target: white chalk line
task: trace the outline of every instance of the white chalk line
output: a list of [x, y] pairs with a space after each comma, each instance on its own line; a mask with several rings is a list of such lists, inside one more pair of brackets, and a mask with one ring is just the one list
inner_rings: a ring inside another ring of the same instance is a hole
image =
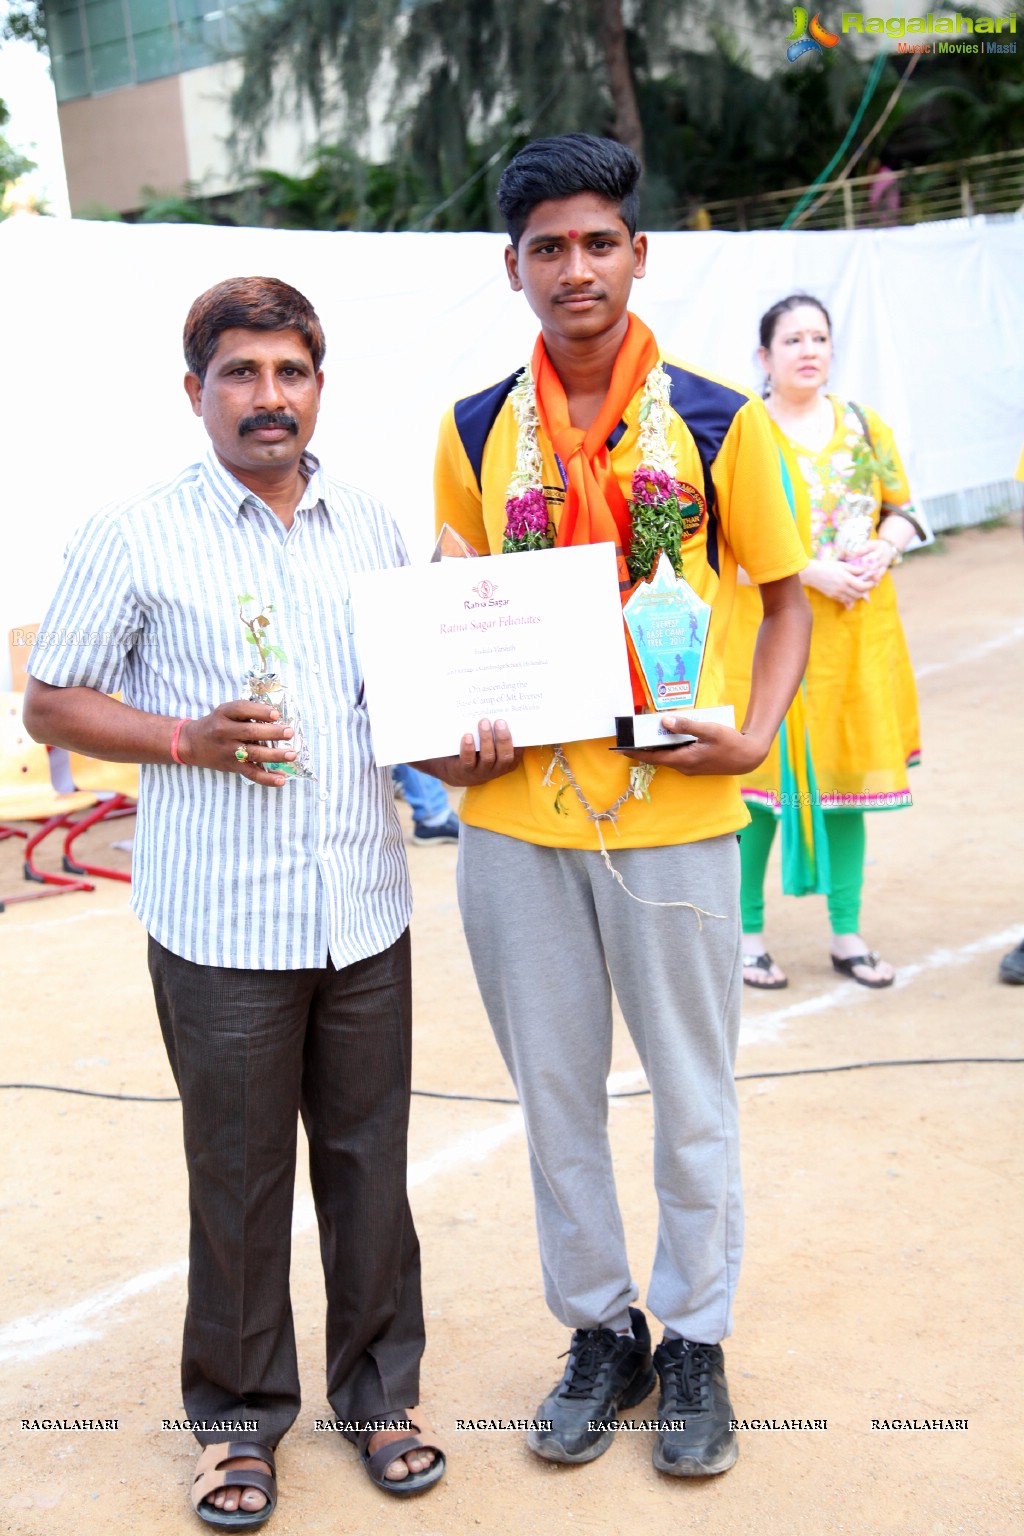
[[[183, 1259], [105, 1289], [66, 1308], [19, 1318], [0, 1328], [0, 1363], [33, 1358], [103, 1337], [98, 1321], [116, 1322], [119, 1310], [132, 1298], [147, 1293], [187, 1273], [187, 1261]], [[408, 1187], [415, 1188], [449, 1172], [485, 1160], [522, 1130], [522, 1111], [515, 1109], [484, 1130], [470, 1132], [409, 1166]], [[791, 1020], [811, 1016], [840, 1006], [866, 1002], [869, 989], [858, 990], [848, 984], [743, 1022], [740, 1043], [747, 1045], [774, 1039]], [[893, 990], [902, 989], [927, 972], [962, 966], [977, 957], [1015, 944], [1020, 936], [1019, 926], [980, 938], [955, 949], [939, 948], [919, 962], [901, 966]], [[293, 1235], [300, 1235], [316, 1224], [311, 1197], [302, 1195], [296, 1203], [293, 1219]], [[611, 1093], [647, 1086], [642, 1070], [613, 1072], [608, 1081]]]
[[[148, 1293], [187, 1274], [187, 1259], [180, 1259], [99, 1291], [68, 1307], [23, 1317], [0, 1328], [0, 1363], [29, 1359], [102, 1338], [106, 1328], [120, 1320], [118, 1314], [132, 1298]], [[408, 1167], [408, 1186], [413, 1189], [449, 1172], [484, 1161], [523, 1129], [522, 1112], [515, 1108], [485, 1130], [469, 1132]], [[300, 1235], [317, 1224], [312, 1198], [303, 1194], [295, 1203], [292, 1228], [293, 1236]]]
[[[840, 985], [823, 994], [744, 1020], [741, 1028], [740, 1045], [748, 1045], [775, 1039], [782, 1028], [793, 1019], [808, 1017], [841, 1006], [866, 1003], [877, 991], [845, 981]], [[954, 949], [938, 948], [921, 961], [900, 965], [891, 991], [903, 990], [922, 975], [932, 971], [963, 966], [977, 957], [1000, 949], [1012, 947], [1020, 938], [1020, 925], [984, 937]]]
[[[96, 906], [45, 921], [38, 921], [30, 925], [33, 934], [99, 918], [111, 918], [130, 917], [135, 925], [140, 921], [127, 904], [122, 907], [110, 907]], [[29, 908], [34, 908], [34, 902], [24, 903], [11, 903], [8, 910], [0, 915], [0, 941], [9, 936], [21, 946], [24, 942], [25, 925], [9, 922], [10, 917], [15, 917], [19, 910], [24, 910], [27, 917]]]
[[1019, 625], [1002, 634], [959, 653], [954, 657], [941, 662], [926, 663], [915, 669], [915, 676], [918, 681], [922, 679], [955, 667], [974, 662], [997, 650], [1013, 644], [1024, 638], [1024, 626]]
[[[869, 989], [845, 982], [834, 989], [754, 1017], [744, 1018], [741, 1025], [740, 1047], [774, 1041], [790, 1021], [815, 1015], [837, 1007], [866, 1004], [876, 993]], [[891, 991], [902, 990], [923, 974], [945, 968], [959, 967], [980, 956], [1011, 947], [1021, 939], [1020, 925], [984, 937], [953, 950], [942, 948], [934, 951], [921, 961], [901, 966]], [[648, 1086], [642, 1069], [617, 1073], [609, 1078], [609, 1092], [626, 1092]]]

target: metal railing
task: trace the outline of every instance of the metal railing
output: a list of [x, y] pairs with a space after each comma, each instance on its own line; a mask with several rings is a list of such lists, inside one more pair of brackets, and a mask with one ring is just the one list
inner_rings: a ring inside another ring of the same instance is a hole
[[813, 231], [844, 229], [880, 228], [985, 214], [1024, 212], [1024, 148], [893, 172], [888, 170], [824, 183], [815, 188], [799, 187], [737, 199], [710, 202], [677, 217], [672, 228], [744, 231], [778, 229], [805, 194], [813, 192], [813, 199], [789, 227]]

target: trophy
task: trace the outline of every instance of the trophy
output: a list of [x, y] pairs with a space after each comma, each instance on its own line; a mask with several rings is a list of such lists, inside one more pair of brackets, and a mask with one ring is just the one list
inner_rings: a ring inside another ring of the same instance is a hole
[[[247, 641], [256, 649], [260, 669], [254, 665], [247, 673], [245, 698], [277, 709], [281, 725], [290, 726], [294, 734], [287, 744], [296, 754], [295, 759], [261, 764], [264, 769], [294, 778], [316, 780], [316, 775], [312, 772], [308, 747], [300, 724], [296, 707], [278, 672], [270, 669], [271, 658], [280, 663], [287, 663], [287, 656], [281, 647], [270, 641], [268, 635], [274, 604], [265, 604], [253, 617], [246, 617], [244, 607], [255, 600], [250, 594], [238, 596], [239, 615], [247, 632]], [[268, 747], [280, 744], [265, 742], [260, 744]]]
[[455, 530], [445, 522], [441, 528], [429, 563], [438, 563], [443, 560], [457, 558], [478, 558], [478, 552]]
[[687, 710], [694, 719], [732, 725], [735, 718], [731, 705], [694, 710], [712, 611], [682, 576], [677, 576], [666, 553], [660, 550], [650, 577], [639, 582], [622, 607], [628, 646], [652, 713], [616, 717], [616, 747], [645, 750], [682, 744], [696, 738], [666, 730], [658, 712]]

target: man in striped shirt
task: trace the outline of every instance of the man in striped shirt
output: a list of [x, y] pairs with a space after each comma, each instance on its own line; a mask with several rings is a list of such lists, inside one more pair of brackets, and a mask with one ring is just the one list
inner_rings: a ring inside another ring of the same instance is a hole
[[[274, 278], [243, 278], [220, 283], [194, 302], [185, 326], [186, 391], [211, 440], [211, 451], [172, 481], [90, 518], [70, 544], [63, 578], [43, 625], [51, 643], [33, 651], [25, 723], [36, 739], [103, 758], [142, 764], [131, 905], [146, 926], [157, 1011], [182, 1103], [191, 1215], [189, 1290], [182, 1359], [182, 1397], [203, 1451], [192, 1501], [208, 1523], [246, 1525], [264, 1521], [276, 1501], [273, 1449], [297, 1416], [300, 1398], [288, 1280], [298, 1115], [306, 1126], [327, 1293], [327, 1397], [378, 1486], [409, 1493], [439, 1480], [445, 1457], [408, 1430], [357, 1428], [380, 1419], [404, 1422], [417, 1397], [424, 1337], [418, 1244], [405, 1191], [411, 1031], [408, 874], [388, 771], [376, 769], [348, 610], [351, 573], [405, 563], [401, 535], [378, 502], [327, 475], [307, 449], [319, 412], [325, 339], [317, 315], [301, 293]], [[294, 732], [273, 706], [238, 697], [253, 660], [246, 599], [255, 604], [260, 637], [278, 646], [314, 777], [293, 777], [273, 766], [295, 762]]]

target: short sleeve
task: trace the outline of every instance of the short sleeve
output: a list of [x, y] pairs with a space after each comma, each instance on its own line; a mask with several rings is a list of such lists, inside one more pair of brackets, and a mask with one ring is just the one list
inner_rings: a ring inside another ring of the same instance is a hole
[[459, 435], [452, 406], [444, 416], [440, 429], [434, 470], [435, 530], [438, 534], [445, 522], [462, 536], [479, 555], [491, 553], [483, 515], [482, 495]]
[[737, 411], [711, 469], [723, 531], [738, 561], [757, 585], [797, 574], [807, 563], [807, 556], [797, 532], [790, 504], [783, 483], [778, 449], [764, 405], [752, 397]]
[[59, 687], [87, 686], [105, 694], [119, 691], [122, 687], [126, 660], [131, 650], [143, 641], [143, 613], [136, 599], [128, 550], [121, 530], [109, 515], [99, 514], [84, 525], [67, 546], [63, 576], [39, 630], [28, 664], [28, 672], [40, 681]]

